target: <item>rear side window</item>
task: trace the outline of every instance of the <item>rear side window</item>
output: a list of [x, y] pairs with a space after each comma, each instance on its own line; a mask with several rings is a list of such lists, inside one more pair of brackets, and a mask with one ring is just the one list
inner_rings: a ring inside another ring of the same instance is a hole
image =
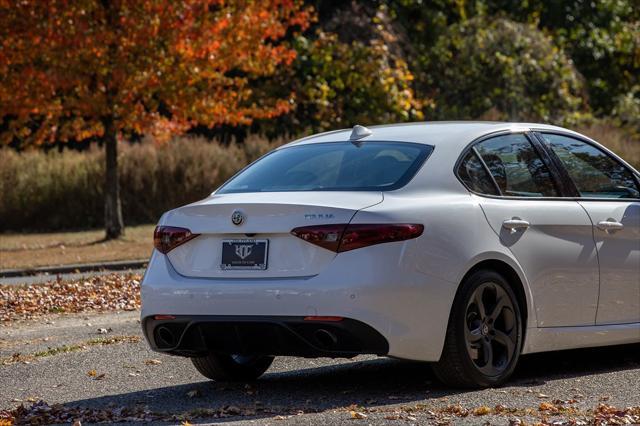
[[499, 195], [496, 187], [491, 177], [477, 156], [473, 151], [469, 151], [460, 164], [458, 171], [458, 175], [465, 185], [471, 190], [479, 193], [493, 195]]
[[552, 134], [542, 134], [543, 139], [561, 161], [578, 189], [582, 197], [594, 198], [640, 198], [638, 188], [632, 173], [624, 166], [603, 151], [585, 142], [569, 137]]
[[227, 182], [217, 193], [273, 192], [286, 191], [378, 191], [398, 189], [410, 181], [432, 151], [432, 146], [414, 143], [369, 141], [358, 145], [348, 142], [340, 142], [309, 144], [293, 146], [274, 151], [254, 163]]
[[478, 152], [487, 166], [503, 196], [533, 197], [556, 197], [558, 194], [549, 170], [546, 166], [529, 140], [523, 134], [510, 134], [489, 139], [480, 143], [475, 146]]

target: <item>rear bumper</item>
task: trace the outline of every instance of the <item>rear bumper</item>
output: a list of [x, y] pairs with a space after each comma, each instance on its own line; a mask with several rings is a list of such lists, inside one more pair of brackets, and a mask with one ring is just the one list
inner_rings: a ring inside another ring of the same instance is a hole
[[168, 319], [143, 318], [142, 323], [144, 334], [153, 350], [181, 356], [199, 356], [214, 352], [232, 354], [249, 354], [318, 357], [350, 357], [362, 354], [387, 355], [389, 346], [386, 339], [371, 327], [359, 321], [345, 318], [339, 321], [309, 321], [302, 317], [280, 316], [209, 316], [199, 315], [193, 316], [183, 315]]
[[[373, 330], [384, 338], [388, 347], [363, 345], [358, 349], [336, 350], [348, 355], [360, 353], [378, 353], [399, 358], [426, 361], [436, 361], [440, 358], [450, 311], [457, 285], [417, 269], [418, 260], [409, 250], [416, 240], [406, 242], [383, 244], [340, 254], [332, 261], [332, 265], [317, 275], [308, 277], [253, 279], [230, 279], [186, 277], [177, 273], [166, 256], [154, 251], [141, 285], [142, 311], [141, 319], [146, 320], [157, 315], [171, 315], [188, 318], [203, 317], [232, 317], [303, 318], [307, 316], [335, 316], [351, 319]], [[336, 356], [333, 352], [316, 346], [310, 338], [302, 344], [296, 344], [297, 350], [305, 345], [304, 356]], [[280, 322], [278, 334], [287, 334], [292, 327], [287, 321]], [[149, 334], [153, 349], [171, 352], [172, 348], [160, 348], [153, 340], [153, 335]], [[348, 328], [353, 340], [361, 339], [359, 330]], [[289, 346], [287, 354], [293, 354]]]

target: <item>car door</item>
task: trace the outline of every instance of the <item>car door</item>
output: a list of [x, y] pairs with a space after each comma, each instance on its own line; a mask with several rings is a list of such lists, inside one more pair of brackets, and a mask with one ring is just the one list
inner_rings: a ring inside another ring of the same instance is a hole
[[483, 140], [474, 145], [461, 163], [458, 172], [459, 177], [474, 192], [478, 193], [477, 199], [491, 227], [499, 237], [501, 243], [511, 251], [525, 273], [532, 293], [538, 327], [593, 325], [595, 321], [598, 296], [598, 266], [595, 245], [592, 235], [592, 223], [585, 211], [574, 199], [561, 199], [561, 190], [553, 179], [549, 168], [553, 165], [545, 162], [529, 137], [524, 134], [505, 134]]
[[579, 203], [586, 210], [593, 224], [593, 234], [598, 253], [600, 269], [600, 285], [599, 300], [596, 324], [616, 324], [640, 322], [640, 189], [637, 178], [631, 170], [608, 153], [589, 142], [564, 135], [549, 133], [540, 133], [541, 138], [563, 165], [580, 195]]

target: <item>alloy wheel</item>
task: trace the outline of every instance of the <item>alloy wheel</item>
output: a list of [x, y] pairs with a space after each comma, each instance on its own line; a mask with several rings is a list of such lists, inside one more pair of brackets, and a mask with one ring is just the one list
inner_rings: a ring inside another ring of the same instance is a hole
[[518, 324], [513, 302], [507, 293], [501, 286], [491, 282], [481, 284], [475, 289], [467, 304], [465, 316], [465, 339], [467, 351], [473, 363], [480, 372], [487, 376], [497, 376], [504, 372], [508, 367], [515, 354], [518, 336]]

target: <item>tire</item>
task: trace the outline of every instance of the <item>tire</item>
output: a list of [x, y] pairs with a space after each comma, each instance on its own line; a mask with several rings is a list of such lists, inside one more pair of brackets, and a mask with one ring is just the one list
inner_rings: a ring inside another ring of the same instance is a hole
[[439, 361], [433, 365], [434, 374], [447, 386], [462, 388], [482, 388], [498, 386], [506, 381], [514, 371], [520, 355], [523, 335], [523, 321], [520, 308], [516, 296], [506, 280], [501, 274], [490, 270], [479, 270], [467, 278], [462, 284], [455, 298], [449, 321], [442, 355]]
[[201, 374], [206, 377], [215, 381], [227, 382], [242, 381], [251, 381], [255, 380], [263, 374], [269, 368], [275, 357], [267, 356], [255, 356], [235, 355], [221, 354], [213, 353], [203, 357], [195, 357], [191, 358], [192, 363]]

